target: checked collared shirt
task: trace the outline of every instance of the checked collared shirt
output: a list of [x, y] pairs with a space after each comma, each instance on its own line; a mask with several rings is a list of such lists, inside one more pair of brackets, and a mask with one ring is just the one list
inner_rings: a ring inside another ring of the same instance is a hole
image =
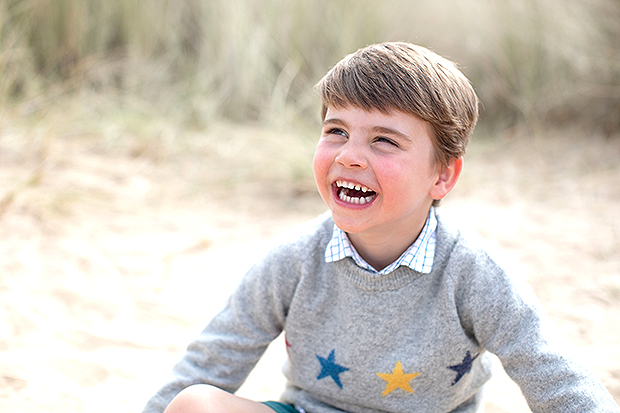
[[325, 251], [325, 261], [329, 263], [341, 260], [347, 257], [351, 257], [355, 261], [358, 266], [378, 275], [383, 275], [388, 274], [397, 268], [402, 265], [407, 266], [416, 271], [422, 273], [430, 273], [433, 264], [436, 242], [436, 236], [437, 220], [434, 207], [431, 207], [427, 220], [420, 234], [413, 244], [395, 261], [386, 267], [379, 271], [374, 268], [362, 258], [351, 243], [346, 233], [335, 225], [334, 226], [332, 238], [328, 244]]

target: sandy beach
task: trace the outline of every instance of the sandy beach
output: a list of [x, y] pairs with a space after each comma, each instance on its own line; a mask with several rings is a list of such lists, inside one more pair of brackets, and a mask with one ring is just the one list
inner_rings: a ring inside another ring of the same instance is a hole
[[[225, 173], [203, 156], [203, 144], [188, 139], [185, 151], [161, 152], [159, 147], [141, 148], [103, 145], [98, 140], [70, 136], [48, 142], [41, 157], [9, 134], [3, 134], [0, 147], [0, 411], [75, 413], [80, 412], [137, 412], [162, 383], [187, 344], [223, 304], [245, 270], [280, 233], [325, 211], [309, 176], [283, 182], [269, 177], [238, 179], [234, 185], [212, 184]], [[446, 216], [462, 222], [466, 230], [481, 234], [513, 273], [529, 282], [551, 318], [573, 343], [577, 354], [602, 380], [616, 400], [620, 401], [620, 182], [620, 140], [550, 137], [506, 139], [472, 144], [461, 181], [439, 211]], [[239, 393], [257, 399], [276, 399], [285, 382], [279, 370], [285, 356], [282, 340], [275, 341]], [[499, 368], [487, 391], [487, 413], [521, 413], [529, 411], [518, 389]], [[310, 157], [302, 159], [302, 168], [310, 168]], [[248, 254], [240, 260], [239, 248]]]

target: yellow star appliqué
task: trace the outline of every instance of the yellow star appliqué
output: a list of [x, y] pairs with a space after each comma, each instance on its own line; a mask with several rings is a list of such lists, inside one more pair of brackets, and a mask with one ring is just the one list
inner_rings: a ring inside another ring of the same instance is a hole
[[413, 394], [413, 391], [408, 382], [416, 377], [422, 373], [404, 373], [402, 367], [401, 363], [402, 362], [398, 361], [392, 373], [377, 373], [377, 375], [387, 382], [386, 388], [382, 395], [384, 397], [396, 389], [399, 388]]

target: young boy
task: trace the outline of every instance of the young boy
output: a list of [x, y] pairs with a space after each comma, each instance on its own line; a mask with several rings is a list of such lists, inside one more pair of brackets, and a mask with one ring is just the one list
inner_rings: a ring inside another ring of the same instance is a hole
[[[464, 151], [478, 117], [478, 100], [469, 82], [452, 63], [423, 48], [403, 43], [388, 43], [366, 47], [340, 61], [317, 85], [323, 104], [323, 127], [313, 163], [316, 185], [331, 213], [306, 226], [296, 239], [276, 247], [248, 272], [224, 309], [189, 346], [186, 355], [174, 369], [174, 377], [148, 403], [144, 412], [359, 412], [474, 412], [482, 410], [482, 385], [490, 378], [491, 364], [488, 352], [497, 354], [509, 376], [519, 385], [533, 412], [620, 412], [609, 393], [592, 374], [561, 352], [560, 346], [530, 295], [520, 289], [484, 251], [452, 229], [436, 214], [435, 206], [455, 186], [462, 168]], [[279, 402], [260, 403], [233, 396], [267, 347], [284, 330], [288, 357], [283, 370], [288, 384]]]

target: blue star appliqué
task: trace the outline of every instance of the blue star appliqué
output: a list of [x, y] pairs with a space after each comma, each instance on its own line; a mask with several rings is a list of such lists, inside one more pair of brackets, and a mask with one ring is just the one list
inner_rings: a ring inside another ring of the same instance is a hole
[[339, 378], [339, 374], [350, 369], [340, 365], [335, 362], [335, 350], [336, 349], [332, 350], [327, 358], [324, 358], [317, 355], [316, 356], [319, 361], [321, 365], [321, 371], [317, 378], [319, 380], [329, 376], [333, 379], [342, 390], [343, 386]]
[[467, 351], [466, 355], [462, 362], [458, 365], [450, 366], [448, 368], [457, 372], [457, 375], [452, 384], [453, 387], [465, 374], [470, 372], [474, 361], [479, 355], [475, 355], [472, 359], [470, 351]]

